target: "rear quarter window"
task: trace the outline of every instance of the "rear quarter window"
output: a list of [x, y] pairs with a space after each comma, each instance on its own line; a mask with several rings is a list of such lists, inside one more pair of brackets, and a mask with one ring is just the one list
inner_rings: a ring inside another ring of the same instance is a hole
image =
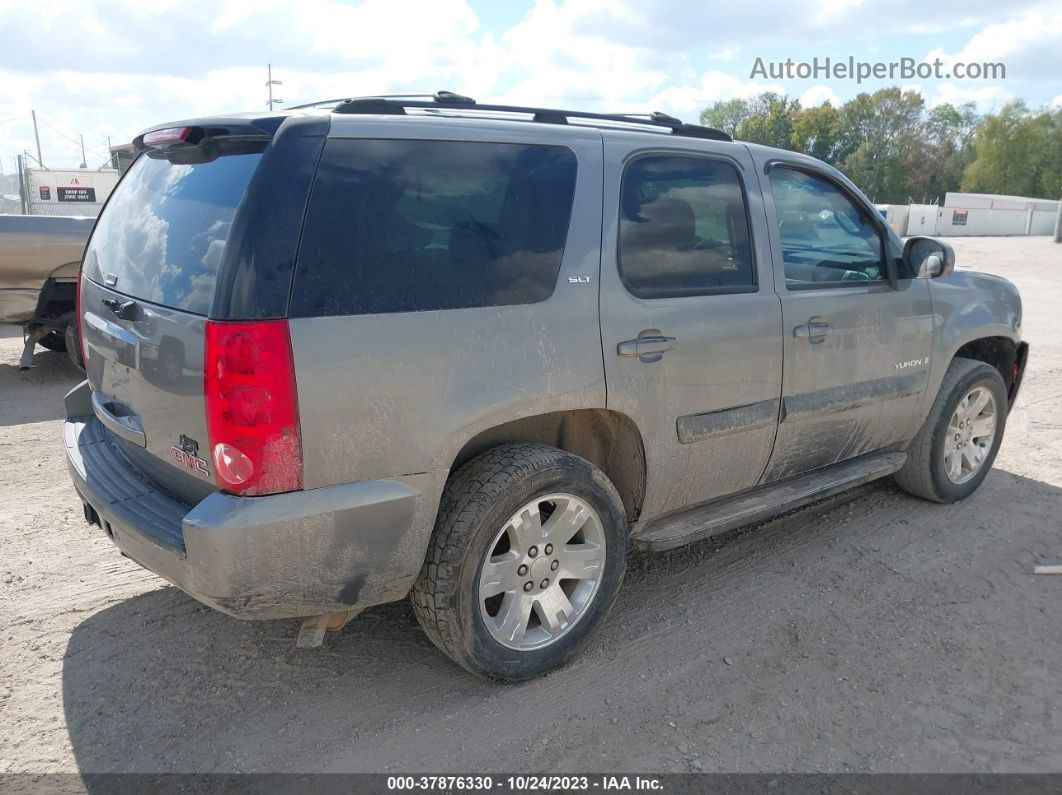
[[291, 316], [376, 314], [535, 303], [547, 299], [554, 291], [570, 220], [577, 168], [575, 153], [566, 147], [466, 142], [358, 139], [332, 139], [326, 143], [308, 208], [297, 265], [291, 305]]

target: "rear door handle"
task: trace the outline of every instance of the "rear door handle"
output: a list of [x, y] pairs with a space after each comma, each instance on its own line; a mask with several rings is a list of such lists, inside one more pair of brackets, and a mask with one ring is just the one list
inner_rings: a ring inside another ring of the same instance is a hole
[[808, 323], [794, 328], [794, 337], [807, 340], [812, 344], [818, 344], [833, 334], [834, 330], [833, 325], [814, 318]]
[[113, 299], [103, 298], [102, 304], [112, 311], [117, 318], [127, 320], [134, 320], [138, 319], [139, 311], [139, 307], [135, 301], [129, 300], [123, 302]]
[[677, 338], [666, 336], [646, 336], [617, 343], [617, 354], [623, 356], [638, 356], [644, 362], [658, 361], [664, 353], [675, 348], [678, 342]]

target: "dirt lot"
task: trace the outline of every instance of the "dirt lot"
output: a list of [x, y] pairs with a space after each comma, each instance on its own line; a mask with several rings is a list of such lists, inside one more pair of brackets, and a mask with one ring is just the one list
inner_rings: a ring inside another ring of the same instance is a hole
[[995, 470], [975, 497], [952, 507], [920, 502], [886, 483], [726, 539], [663, 555], [635, 557], [611, 619], [575, 664], [540, 681], [511, 687], [490, 684], [466, 675], [428, 644], [405, 602], [370, 610], [314, 652], [294, 649], [295, 622], [243, 623], [212, 612], [122, 557], [98, 529], [87, 525], [65, 472], [60, 435], [63, 394], [79, 377], [61, 354], [39, 352], [35, 370], [18, 373], [19, 331], [0, 327], [0, 761], [0, 771], [687, 771], [1062, 771], [1062, 577], [1032, 576], [1034, 564], [1062, 562], [1062, 269], [1062, 246], [1037, 239], [956, 239], [960, 264], [1004, 275], [1022, 288], [1032, 361]]

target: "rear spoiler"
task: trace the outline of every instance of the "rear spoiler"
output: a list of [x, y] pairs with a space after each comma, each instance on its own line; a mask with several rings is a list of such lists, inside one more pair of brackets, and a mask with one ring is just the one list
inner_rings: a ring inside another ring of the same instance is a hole
[[183, 164], [208, 162], [226, 154], [239, 154], [260, 151], [268, 144], [286, 116], [272, 116], [261, 118], [236, 117], [182, 121], [155, 126], [144, 131], [133, 139], [133, 145], [137, 152]]

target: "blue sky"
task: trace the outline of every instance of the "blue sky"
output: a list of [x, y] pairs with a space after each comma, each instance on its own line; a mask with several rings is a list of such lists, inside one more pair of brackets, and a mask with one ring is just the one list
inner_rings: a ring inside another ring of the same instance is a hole
[[[610, 111], [664, 111], [694, 121], [701, 107], [715, 100], [751, 96], [766, 90], [788, 93], [810, 104], [844, 101], [857, 93], [896, 83], [921, 92], [930, 103], [973, 101], [985, 112], [1019, 96], [1034, 106], [1062, 104], [1062, 4], [1040, 0], [966, 0], [962, 3], [933, 4], [918, 0], [816, 0], [812, 2], [710, 3], [681, 0], [417, 0], [300, 0], [29, 0], [0, 0], [0, 163], [10, 173], [14, 154], [34, 147], [28, 111], [37, 109], [46, 165], [75, 166], [81, 161], [77, 135], [84, 134], [89, 166], [106, 158], [106, 137], [121, 143], [153, 123], [219, 112], [262, 109], [265, 101], [265, 63], [274, 62], [280, 98], [293, 102], [348, 95], [446, 88], [486, 100]], [[1008, 75], [1002, 80], [887, 80], [883, 81], [750, 79], [754, 59], [810, 61], [815, 57], [885, 62], [902, 59], [1005, 63]]]

